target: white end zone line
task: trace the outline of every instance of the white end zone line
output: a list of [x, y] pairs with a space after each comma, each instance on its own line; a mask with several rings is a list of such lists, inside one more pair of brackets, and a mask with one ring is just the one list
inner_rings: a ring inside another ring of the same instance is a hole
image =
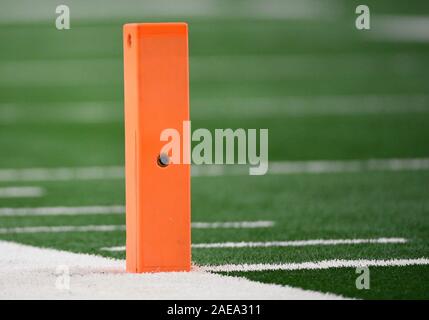
[[32, 198], [41, 197], [45, 195], [45, 189], [40, 187], [26, 186], [19, 186], [15, 187], [1, 187], [0, 190], [0, 198]]
[[[330, 173], [353, 172], [382, 171], [401, 171], [410, 170], [414, 171], [425, 170], [429, 170], [429, 158], [410, 158], [408, 159], [380, 159], [358, 160], [331, 160], [309, 161], [278, 161], [269, 163], [269, 169], [267, 174], [309, 174]], [[21, 181], [60, 181], [93, 180], [124, 179], [124, 168], [121, 166], [106, 166], [108, 167], [42, 168], [8, 169], [0, 169], [0, 182]], [[192, 177], [204, 176], [241, 175], [248, 175], [248, 167], [245, 165], [192, 165]]]
[[[148, 274], [127, 274], [124, 270], [124, 261], [85, 254], [80, 254], [50, 249], [44, 249], [2, 241], [0, 241], [0, 281], [5, 289], [0, 289], [0, 298], [5, 299], [139, 299], [337, 299], [341, 297], [335, 295], [322, 293], [284, 286], [258, 283], [242, 278], [229, 277], [211, 273], [218, 272], [288, 270], [310, 270], [340, 268], [373, 267], [386, 267], [420, 265], [429, 265], [429, 258], [374, 260], [328, 260], [312, 262], [273, 264], [254, 264], [203, 266], [194, 266], [191, 272], [156, 273]], [[70, 289], [56, 287], [57, 277], [63, 274], [66, 267], [70, 278]]]
[[[408, 240], [404, 238], [374, 238], [372, 239], [328, 239], [324, 240], [320, 239], [312, 240], [303, 240], [281, 241], [255, 242], [235, 242], [213, 243], [206, 243], [192, 244], [192, 248], [200, 248], [204, 249], [217, 248], [235, 248], [278, 247], [293, 247], [310, 246], [327, 245], [325, 246], [334, 245], [342, 245], [365, 244], [399, 244], [406, 243]], [[114, 247], [105, 247], [99, 249], [101, 250], [115, 252], [125, 251], [125, 246], [116, 246]]]
[[[235, 299], [252, 300], [267, 299], [341, 299], [341, 296], [300, 289], [287, 286], [260, 283], [237, 277], [230, 277], [202, 271], [197, 268], [190, 272], [131, 274], [125, 273], [125, 261], [85, 254], [80, 254], [50, 249], [44, 249], [2, 241], [0, 242], [0, 299], [153, 299], [157, 300], [168, 299], [211, 299], [216, 300]], [[69, 289], [55, 285], [60, 282], [57, 278], [65, 275], [65, 269], [70, 276]]]
[[269, 271], [282, 270], [286, 271], [303, 270], [316, 270], [338, 268], [376, 267], [410, 266], [413, 265], [429, 265], [429, 258], [421, 257], [423, 258], [411, 259], [399, 259], [377, 260], [367, 260], [363, 259], [359, 260], [327, 260], [311, 262], [293, 263], [267, 264], [232, 264], [224, 265], [200, 266], [198, 270], [214, 272], [239, 272], [262, 271]]
[[[125, 225], [85, 225], [83, 226], [45, 226], [23, 227], [0, 228], [0, 234], [10, 234], [33, 233], [54, 233], [77, 232], [102, 232], [123, 231], [126, 229]], [[274, 221], [239, 221], [235, 222], [196, 222], [191, 224], [192, 228], [197, 229], [208, 229], [231, 228], [268, 228], [274, 225]]]

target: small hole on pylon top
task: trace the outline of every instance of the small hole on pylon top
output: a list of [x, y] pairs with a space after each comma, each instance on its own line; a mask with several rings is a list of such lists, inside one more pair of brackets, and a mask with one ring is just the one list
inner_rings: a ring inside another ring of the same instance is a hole
[[131, 47], [132, 42], [131, 35], [132, 34], [128, 34], [127, 39], [127, 43], [128, 47]]
[[158, 166], [163, 167], [167, 167], [170, 163], [170, 159], [168, 155], [166, 154], [160, 154], [157, 159], [157, 162]]

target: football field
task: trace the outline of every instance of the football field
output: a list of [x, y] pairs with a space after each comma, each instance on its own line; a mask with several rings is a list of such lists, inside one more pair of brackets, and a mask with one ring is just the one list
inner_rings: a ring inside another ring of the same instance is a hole
[[[104, 1], [102, 5], [71, 2], [71, 30], [58, 31], [55, 27], [55, 2], [43, 0], [33, 11], [22, 2], [6, 1], [0, 15], [0, 233], [0, 239], [33, 246], [121, 259], [125, 258], [125, 207], [122, 42], [122, 24], [135, 21], [186, 21], [189, 27], [190, 69], [190, 98], [192, 129], [203, 128], [268, 128], [270, 169], [265, 176], [250, 176], [243, 166], [192, 166], [192, 261], [196, 269], [265, 283], [289, 286], [351, 298], [376, 299], [429, 299], [429, 3], [422, 1], [366, 1], [371, 10], [371, 30], [357, 30], [355, 26], [355, 8], [361, 1], [252, 1], [228, 1], [184, 2], [167, 9], [160, 3], [143, 1]], [[358, 289], [356, 267], [366, 267], [370, 270], [370, 289]]]

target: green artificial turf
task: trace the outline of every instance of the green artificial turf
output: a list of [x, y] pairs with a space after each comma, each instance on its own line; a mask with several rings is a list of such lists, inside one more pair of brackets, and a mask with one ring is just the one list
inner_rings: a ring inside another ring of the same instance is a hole
[[239, 276], [266, 283], [280, 284], [301, 287], [310, 290], [315, 290], [327, 293], [334, 292], [345, 297], [350, 297], [360, 299], [429, 299], [429, 293], [427, 289], [429, 270], [429, 266], [410, 266], [400, 270], [396, 267], [382, 268], [384, 267], [369, 267], [369, 289], [358, 289], [356, 285], [356, 279], [361, 273], [357, 273], [355, 269], [348, 268], [324, 270], [284, 271], [254, 272], [247, 272], [227, 273], [228, 275]]

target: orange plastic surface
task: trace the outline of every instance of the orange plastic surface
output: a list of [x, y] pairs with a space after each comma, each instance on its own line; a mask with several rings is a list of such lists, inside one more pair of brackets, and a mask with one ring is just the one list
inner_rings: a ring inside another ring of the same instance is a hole
[[125, 113], [126, 217], [126, 272], [190, 271], [191, 262], [190, 186], [190, 164], [171, 164], [165, 167], [158, 166], [157, 160], [161, 149], [167, 142], [160, 140], [160, 133], [167, 128], [174, 128], [183, 136], [183, 121], [189, 120], [189, 77], [188, 54], [188, 32], [186, 23], [134, 23], [125, 25], [123, 31], [124, 61]]

